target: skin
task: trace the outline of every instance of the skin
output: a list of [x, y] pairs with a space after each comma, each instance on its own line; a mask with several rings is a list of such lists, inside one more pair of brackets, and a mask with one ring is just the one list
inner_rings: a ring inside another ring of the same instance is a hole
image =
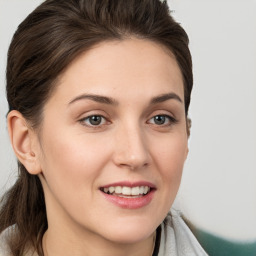
[[[163, 47], [147, 40], [127, 39], [128, 40], [105, 42], [84, 53], [72, 62], [60, 77], [57, 87], [43, 108], [44, 117], [39, 131], [32, 130], [19, 112], [13, 111], [8, 115], [10, 137], [17, 156], [31, 174], [39, 175], [44, 190], [47, 210], [48, 228], [43, 240], [43, 247], [46, 255], [71, 255], [124, 256], [133, 255], [148, 256], [152, 254], [154, 236], [157, 226], [163, 221], [175, 198], [180, 184], [184, 162], [188, 154], [187, 142], [186, 119], [184, 105], [184, 94], [182, 76], [174, 57]], [[153, 183], [155, 187], [153, 198], [146, 206], [136, 209], [124, 209], [106, 200], [99, 189], [104, 185], [121, 181], [145, 181]], [[112, 99], [112, 104], [99, 102], [94, 98], [83, 97], [88, 94], [104, 96]], [[100, 124], [92, 125], [89, 116], [102, 116]], [[152, 99], [166, 94], [173, 96], [152, 104]], [[156, 123], [154, 117], [158, 115], [164, 120], [163, 124]]]

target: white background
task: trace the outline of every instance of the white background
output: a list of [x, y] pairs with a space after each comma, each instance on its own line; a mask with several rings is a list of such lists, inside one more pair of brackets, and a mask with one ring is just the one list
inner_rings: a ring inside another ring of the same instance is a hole
[[[185, 166], [180, 192], [175, 204], [194, 224], [206, 230], [225, 237], [239, 240], [256, 239], [256, 79], [256, 0], [217, 0], [170, 0], [169, 4], [174, 16], [188, 32], [191, 41], [190, 46], [193, 58], [195, 79], [190, 114], [192, 121], [192, 131], [189, 143], [190, 149], [189, 157]], [[7, 111], [7, 104], [5, 96], [5, 76], [6, 54], [12, 36], [18, 24], [42, 1], [38, 0], [0, 0], [0, 190], [1, 194], [16, 178], [16, 163], [8, 140], [5, 115]]]

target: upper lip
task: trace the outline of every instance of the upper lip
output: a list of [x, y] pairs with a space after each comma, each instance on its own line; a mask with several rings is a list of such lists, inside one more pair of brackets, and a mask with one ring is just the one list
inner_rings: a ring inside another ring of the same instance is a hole
[[100, 187], [103, 188], [114, 187], [118, 186], [125, 187], [123, 186], [128, 187], [132, 187], [143, 186], [147, 186], [151, 188], [151, 189], [155, 189], [156, 187], [153, 183], [146, 181], [138, 181], [134, 182], [128, 181], [118, 181], [120, 182], [116, 182], [109, 184], [107, 184]]

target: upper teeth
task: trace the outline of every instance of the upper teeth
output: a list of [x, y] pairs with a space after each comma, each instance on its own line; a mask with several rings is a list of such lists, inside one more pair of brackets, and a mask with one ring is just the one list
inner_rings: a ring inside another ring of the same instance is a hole
[[137, 196], [138, 195], [147, 194], [149, 192], [150, 188], [151, 187], [145, 186], [130, 187], [122, 186], [112, 186], [110, 187], [106, 187], [103, 189], [105, 193], [107, 193], [114, 194], [112, 193], [118, 194], [129, 195], [133, 195]]

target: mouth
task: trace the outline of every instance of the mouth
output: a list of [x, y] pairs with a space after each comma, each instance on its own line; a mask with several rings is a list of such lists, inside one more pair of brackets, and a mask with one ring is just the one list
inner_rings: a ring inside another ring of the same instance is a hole
[[125, 186], [117, 186], [101, 187], [100, 189], [103, 193], [114, 196], [125, 198], [136, 198], [143, 197], [150, 193], [155, 188], [145, 185], [147, 186], [135, 186], [131, 187]]
[[153, 199], [155, 195], [156, 187], [152, 183], [144, 181], [133, 182], [125, 181], [114, 183], [106, 185], [99, 188], [100, 191], [106, 200], [121, 208], [126, 209], [137, 209], [142, 208], [150, 204]]

